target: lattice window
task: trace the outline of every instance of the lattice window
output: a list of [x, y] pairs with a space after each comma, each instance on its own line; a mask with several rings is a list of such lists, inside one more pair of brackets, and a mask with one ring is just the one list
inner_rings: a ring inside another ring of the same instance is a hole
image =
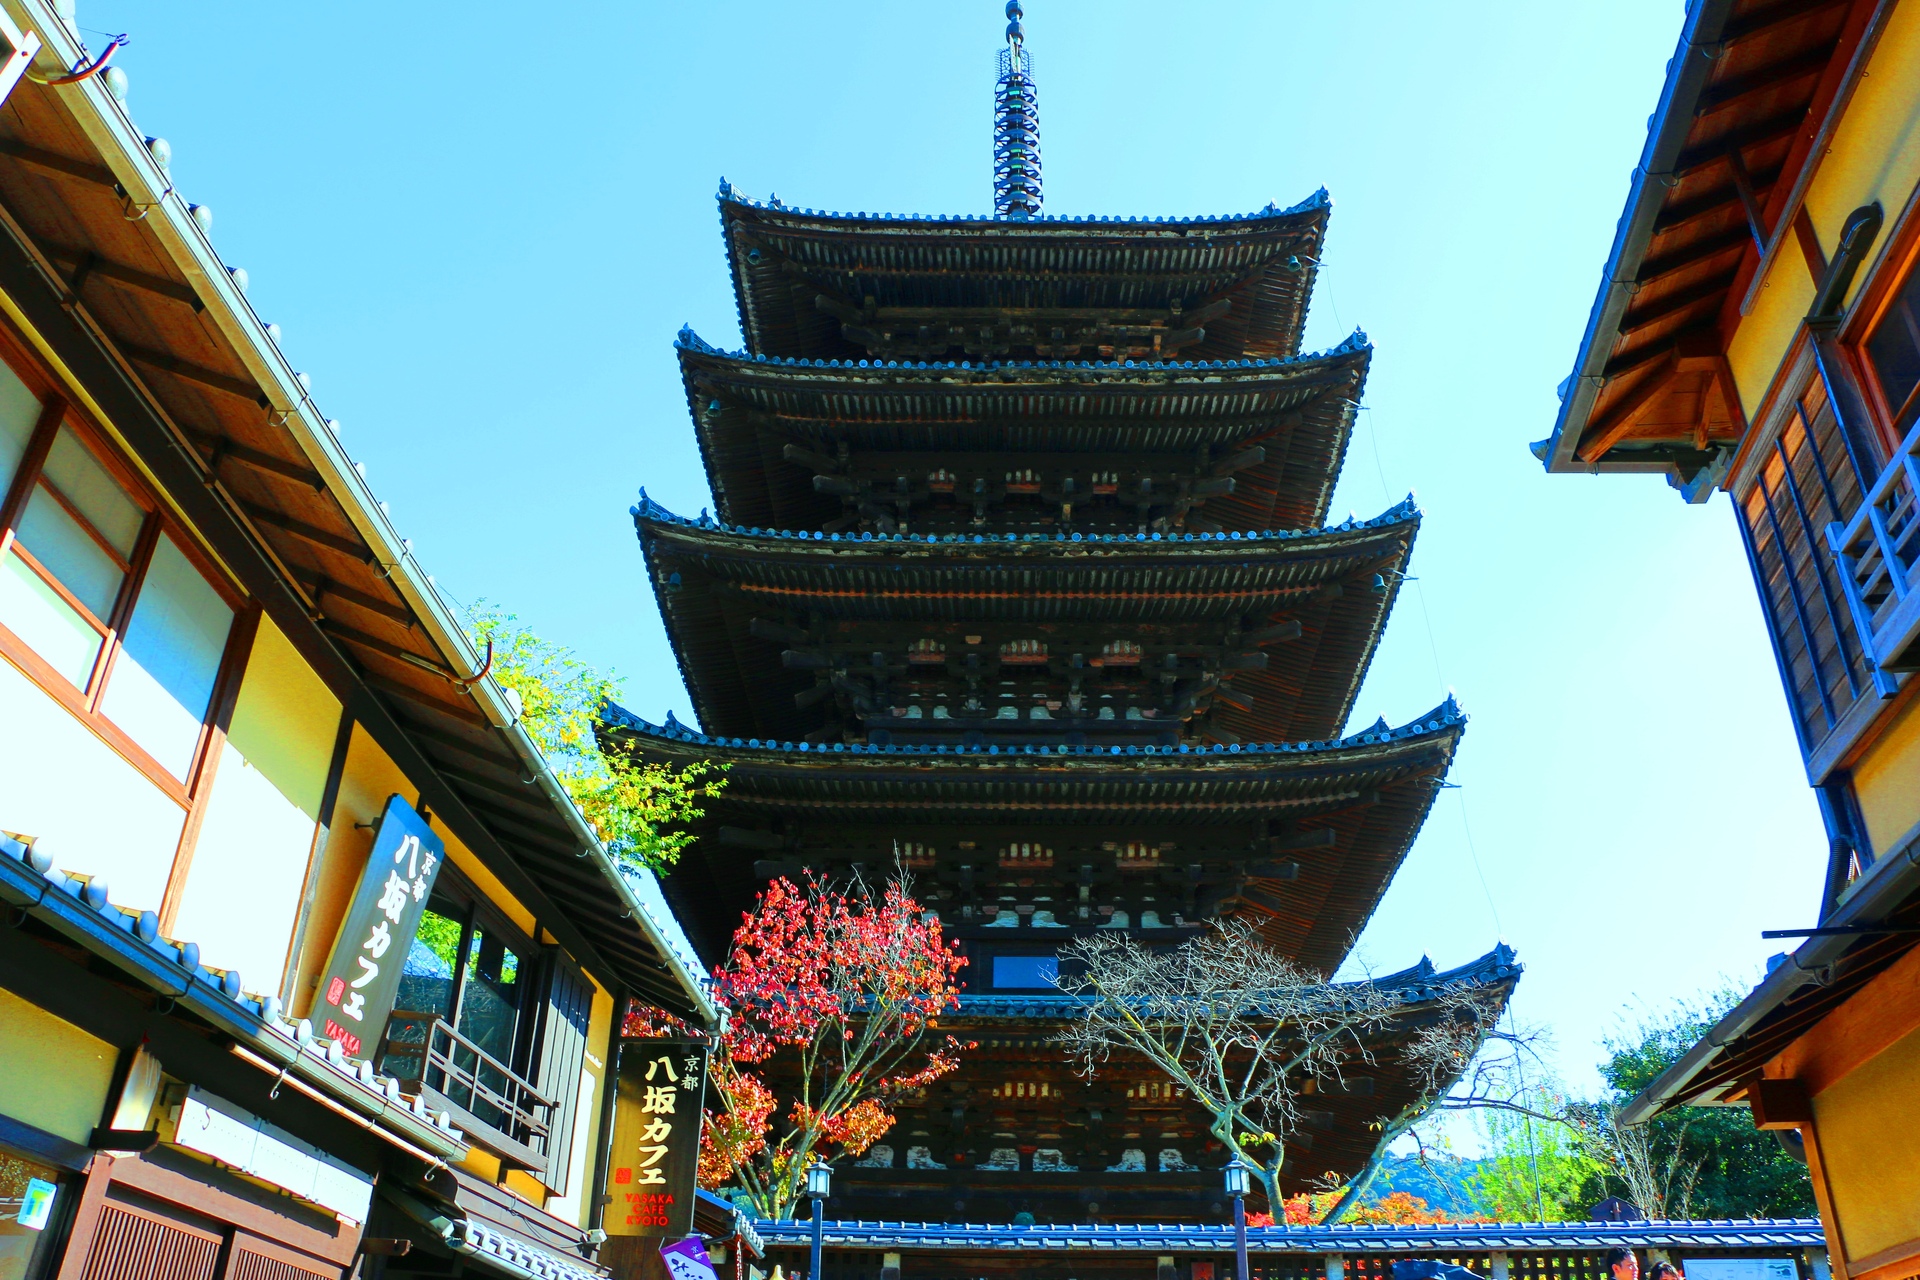
[[1809, 748], [1821, 741], [1872, 686], [1871, 675], [1844, 596], [1839, 568], [1826, 542], [1826, 525], [1849, 520], [1861, 500], [1861, 488], [1822, 382], [1815, 376], [1796, 401], [1739, 508], [1761, 596], [1774, 635], [1790, 701], [1802, 739]]

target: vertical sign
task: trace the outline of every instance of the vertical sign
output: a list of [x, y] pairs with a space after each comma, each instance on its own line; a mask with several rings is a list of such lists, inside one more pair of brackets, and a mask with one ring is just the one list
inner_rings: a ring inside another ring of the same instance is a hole
[[621, 1044], [611, 1156], [609, 1163], [609, 1210], [602, 1225], [610, 1235], [679, 1239], [694, 1235], [693, 1217], [709, 1046], [693, 1040], [622, 1040]]
[[395, 1000], [403, 968], [444, 855], [444, 846], [423, 817], [399, 795], [390, 796], [377, 828], [370, 858], [320, 982], [313, 1020], [324, 1021], [324, 1035], [338, 1040], [349, 1056], [363, 1057], [378, 1043]]

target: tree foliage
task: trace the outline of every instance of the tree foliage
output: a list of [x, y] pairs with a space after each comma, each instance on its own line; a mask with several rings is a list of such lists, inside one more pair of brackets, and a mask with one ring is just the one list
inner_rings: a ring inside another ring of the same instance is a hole
[[1528, 1085], [1524, 1091], [1525, 1109], [1484, 1112], [1479, 1119], [1484, 1152], [1468, 1182], [1470, 1194], [1483, 1213], [1496, 1222], [1585, 1220], [1585, 1207], [1601, 1198], [1590, 1191], [1601, 1167], [1587, 1151], [1581, 1131], [1561, 1118], [1568, 1114], [1569, 1102], [1551, 1079]]
[[468, 630], [475, 643], [491, 648], [491, 676], [519, 701], [519, 720], [603, 844], [616, 859], [661, 873], [671, 868], [693, 838], [683, 825], [704, 815], [698, 803], [724, 787], [724, 767], [697, 761], [677, 770], [665, 765], [637, 762], [622, 753], [604, 751], [595, 730], [604, 707], [620, 694], [620, 681], [578, 660], [572, 651], [539, 638], [515, 617], [481, 601], [468, 611]]
[[1600, 1167], [1588, 1190], [1593, 1202], [1609, 1194], [1620, 1194], [1651, 1215], [1672, 1217], [1785, 1217], [1816, 1213], [1808, 1167], [1785, 1151], [1771, 1132], [1756, 1130], [1745, 1107], [1677, 1107], [1635, 1128], [1618, 1123], [1620, 1109], [1681, 1057], [1741, 998], [1742, 992], [1728, 986], [1694, 1002], [1678, 1002], [1662, 1012], [1640, 1019], [1630, 1030], [1605, 1042], [1609, 1057], [1599, 1068], [1609, 1091], [1585, 1109], [1582, 1126], [1585, 1149]]
[[[957, 1004], [956, 974], [966, 961], [898, 881], [876, 896], [859, 883], [846, 893], [813, 879], [803, 887], [781, 878], [772, 882], [735, 933], [730, 954], [713, 972], [713, 996], [727, 1015], [726, 1029], [714, 1045], [710, 1078], [719, 1105], [705, 1117], [699, 1179], [710, 1191], [736, 1187], [763, 1217], [786, 1219], [802, 1195], [805, 1170], [817, 1153], [861, 1155], [893, 1126], [892, 1106], [956, 1069], [964, 1044], [935, 1032], [938, 1015]], [[656, 1010], [640, 1010], [627, 1018], [626, 1035], [689, 1034], [689, 1029]]]
[[1488, 992], [1465, 985], [1417, 999], [1368, 981], [1335, 984], [1275, 952], [1245, 920], [1223, 920], [1177, 948], [1156, 951], [1123, 934], [1096, 934], [1076, 940], [1063, 951], [1061, 988], [1083, 999], [1080, 1016], [1056, 1038], [1090, 1077], [1116, 1052], [1144, 1058], [1212, 1116], [1211, 1134], [1258, 1177], [1270, 1206], [1283, 1204], [1279, 1177], [1302, 1119], [1298, 1100], [1310, 1086], [1343, 1086], [1345, 1071], [1376, 1062], [1376, 1053], [1393, 1053], [1413, 1087], [1413, 1100], [1394, 1114], [1376, 1118], [1377, 1145], [1368, 1164], [1327, 1211], [1333, 1222], [1357, 1205], [1386, 1150], [1458, 1084], [1495, 1030], [1501, 1002]]

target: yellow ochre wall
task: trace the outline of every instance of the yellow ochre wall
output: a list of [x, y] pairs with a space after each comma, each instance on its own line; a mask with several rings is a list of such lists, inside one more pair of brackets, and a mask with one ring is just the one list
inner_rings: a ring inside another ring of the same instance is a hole
[[341, 714], [341, 704], [270, 620], [261, 620], [191, 860], [174, 928], [177, 937], [197, 941], [208, 964], [240, 970], [244, 989], [259, 994], [279, 994], [320, 819], [320, 808]]
[[[1895, 6], [1820, 168], [1808, 190], [1806, 205], [1827, 255], [1832, 255], [1846, 217], [1856, 208], [1878, 200], [1886, 217], [1880, 236], [1883, 244], [1920, 179], [1920, 6], [1905, 4]], [[1853, 284], [1856, 295], [1867, 275], [1863, 271]]]
[[[315, 873], [314, 901], [303, 937], [297, 943], [296, 981], [291, 984], [289, 1007], [294, 1016], [304, 1016], [310, 1011], [318, 978], [331, 951], [352, 894], [370, 855], [374, 830], [389, 796], [398, 793], [414, 804], [420, 792], [362, 726], [354, 726], [332, 822]], [[502, 914], [531, 935], [536, 924], [532, 915], [434, 814], [430, 825], [444, 842], [449, 860]]]
[[[1896, 6], [1807, 192], [1806, 207], [1823, 250], [1831, 256], [1845, 220], [1854, 209], [1878, 199], [1884, 210], [1883, 243], [1920, 179], [1920, 4]], [[1764, 398], [1811, 305], [1814, 287], [1805, 259], [1789, 231], [1748, 314], [1741, 321], [1726, 351], [1743, 406], [1751, 419]], [[1863, 271], [1853, 285], [1856, 294], [1867, 277]]]
[[1909, 699], [1853, 765], [1853, 783], [1875, 856], [1883, 856], [1897, 848], [1920, 823], [1920, 700]]
[[1847, 1256], [1856, 1263], [1882, 1251], [1920, 1239], [1920, 1220], [1913, 1201], [1914, 1188], [1920, 1187], [1920, 1122], [1920, 1031], [1916, 1029], [1813, 1098], [1814, 1127], [1832, 1209]]
[[105, 1103], [118, 1058], [112, 1046], [5, 990], [0, 988], [0, 1113], [76, 1143], [85, 1144], [94, 1129], [103, 1123]]

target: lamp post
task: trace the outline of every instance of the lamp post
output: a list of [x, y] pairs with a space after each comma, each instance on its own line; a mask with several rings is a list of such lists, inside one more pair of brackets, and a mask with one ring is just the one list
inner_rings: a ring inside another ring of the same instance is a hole
[[1249, 1189], [1249, 1179], [1247, 1167], [1237, 1158], [1228, 1163], [1224, 1169], [1225, 1192], [1232, 1197], [1236, 1252], [1237, 1280], [1250, 1280], [1244, 1199]]
[[806, 1193], [812, 1201], [812, 1235], [810, 1280], [822, 1280], [823, 1270], [823, 1201], [830, 1195], [831, 1167], [816, 1158], [806, 1169]]

